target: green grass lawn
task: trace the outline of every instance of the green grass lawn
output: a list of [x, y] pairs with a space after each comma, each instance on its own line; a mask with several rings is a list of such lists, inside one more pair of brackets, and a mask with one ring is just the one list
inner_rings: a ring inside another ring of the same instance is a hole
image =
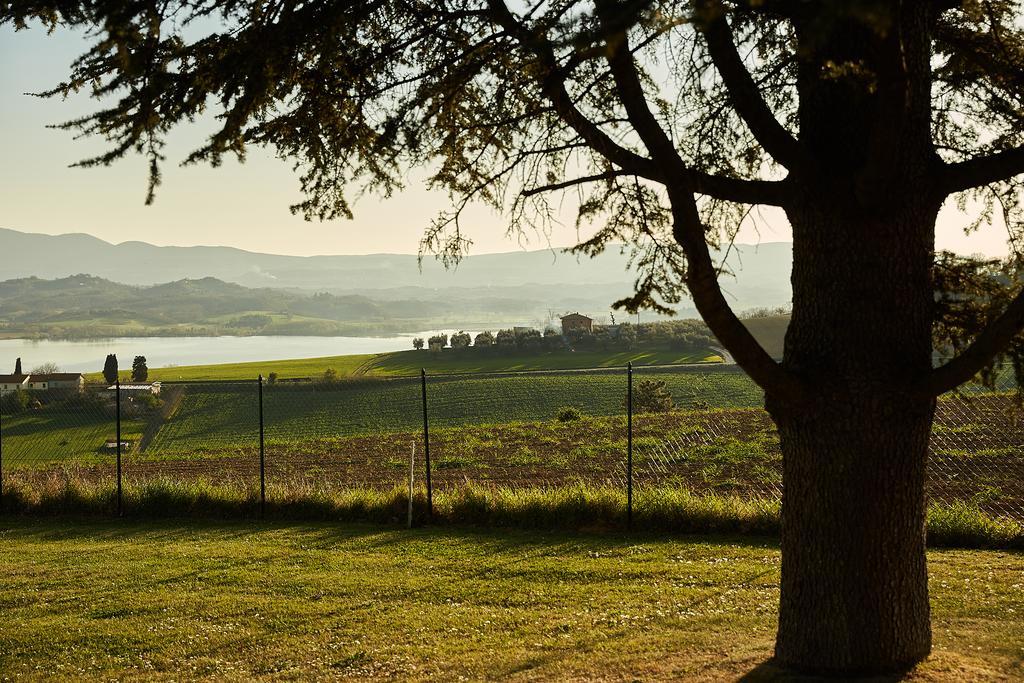
[[366, 369], [370, 374], [383, 375], [405, 375], [418, 374], [422, 368], [431, 373], [500, 372], [611, 367], [625, 367], [630, 361], [636, 365], [668, 365], [713, 362], [720, 362], [721, 358], [709, 350], [698, 352], [680, 352], [659, 348], [628, 351], [592, 351], [505, 355], [486, 353], [477, 353], [472, 350], [461, 352], [446, 349], [439, 353], [425, 350], [419, 351], [414, 350], [380, 354], [367, 364]]
[[[330, 524], [201, 524], [6, 519], [0, 525], [5, 579], [0, 589], [4, 628], [0, 629], [0, 678], [109, 680], [116, 679], [298, 680], [316, 678], [483, 679], [722, 680], [753, 672], [752, 680], [769, 679], [778, 595], [779, 554], [775, 542], [733, 538], [665, 539], [659, 537], [395, 528]], [[936, 653], [911, 676], [921, 680], [1008, 680], [1024, 676], [1024, 595], [1020, 554], [985, 551], [931, 551], [929, 555]]]
[[[3, 465], [7, 467], [15, 465], [44, 465], [56, 462], [74, 462], [78, 463], [115, 462], [115, 452], [104, 450], [106, 441], [115, 441], [116, 419], [113, 407], [95, 402], [57, 401], [39, 410], [29, 410], [13, 415], [3, 415]], [[122, 440], [135, 444], [140, 440], [145, 422], [137, 419], [123, 419], [121, 427]]]
[[[457, 352], [447, 349], [440, 353], [413, 350], [378, 354], [363, 354], [287, 360], [274, 360], [227, 364], [188, 366], [150, 369], [149, 380], [158, 381], [253, 380], [262, 373], [265, 378], [275, 371], [280, 379], [319, 377], [330, 367], [343, 376], [367, 374], [384, 376], [417, 375], [425, 368], [430, 373], [496, 372], [569, 369], [601, 367], [624, 367], [629, 362], [639, 365], [667, 365], [712, 362], [719, 362], [720, 358], [710, 351], [691, 353], [654, 349], [644, 349], [628, 352], [619, 351], [569, 352], [515, 355], [511, 356]], [[102, 373], [87, 374], [89, 381], [101, 381]]]
[[[375, 358], [377, 354], [359, 354], [317, 358], [286, 360], [272, 360], [229, 364], [186, 366], [167, 368], [154, 368], [149, 370], [149, 381], [247, 380], [255, 380], [261, 373], [265, 378], [272, 372], [276, 372], [280, 378], [302, 378], [319, 376], [328, 368], [334, 368], [341, 376], [354, 374], [367, 363]], [[102, 376], [99, 372], [86, 376], [91, 381], [99, 381]]]
[[744, 319], [742, 322], [772, 358], [782, 358], [784, 347], [784, 339], [790, 318], [788, 314]]

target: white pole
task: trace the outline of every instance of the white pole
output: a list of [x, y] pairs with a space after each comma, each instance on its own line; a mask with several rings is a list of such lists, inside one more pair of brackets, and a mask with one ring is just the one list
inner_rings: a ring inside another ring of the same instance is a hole
[[413, 503], [414, 483], [415, 461], [415, 442], [413, 442], [411, 451], [410, 460], [408, 499], [408, 526], [411, 530], [413, 523]]

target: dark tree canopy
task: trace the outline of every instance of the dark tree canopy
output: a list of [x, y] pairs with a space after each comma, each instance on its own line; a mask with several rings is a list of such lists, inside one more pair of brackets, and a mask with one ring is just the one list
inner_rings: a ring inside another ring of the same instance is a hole
[[102, 372], [105, 380], [109, 384], [114, 384], [118, 379], [118, 361], [115, 354], [107, 354]]
[[141, 355], [134, 357], [132, 367], [132, 373], [131, 377], [134, 382], [145, 382], [148, 378], [148, 367], [146, 357]]
[[[150, 195], [159, 186], [165, 136], [177, 125], [215, 116], [216, 131], [182, 162], [219, 164], [226, 154], [243, 158], [251, 145], [266, 145], [294, 164], [305, 196], [292, 210], [320, 220], [352, 215], [347, 197], [362, 190], [398, 192], [412, 166], [428, 169], [431, 186], [449, 191], [453, 207], [429, 224], [420, 248], [451, 262], [470, 248], [461, 230], [461, 211], [473, 201], [505, 211], [511, 231], [548, 230], [565, 195], [579, 206], [580, 253], [594, 255], [609, 247], [630, 249], [640, 277], [619, 308], [668, 310], [687, 294], [721, 344], [764, 390], [783, 450], [784, 510], [778, 657], [782, 663], [821, 671], [897, 671], [927, 655], [931, 648], [924, 541], [925, 463], [937, 396], [989, 371], [997, 359], [1010, 355], [1020, 378], [1024, 353], [1024, 205], [1024, 8], [1016, 0], [661, 0], [353, 0], [338, 2], [16, 0], [0, 5], [0, 24], [89, 27], [93, 44], [48, 96], [86, 89], [103, 103], [96, 113], [63, 125], [74, 132], [107, 138], [109, 151], [81, 165], [109, 164], [132, 152], [150, 160]], [[757, 206], [781, 207], [793, 227], [793, 307], [781, 364], [763, 350], [729, 306], [709, 247], [728, 247], [745, 216]], [[1003, 262], [968, 259], [935, 252], [935, 218], [948, 201], [974, 213], [965, 228], [1005, 224], [1011, 256]], [[504, 329], [495, 336], [496, 346], [514, 348], [517, 336]], [[956, 356], [933, 368], [934, 350]]]

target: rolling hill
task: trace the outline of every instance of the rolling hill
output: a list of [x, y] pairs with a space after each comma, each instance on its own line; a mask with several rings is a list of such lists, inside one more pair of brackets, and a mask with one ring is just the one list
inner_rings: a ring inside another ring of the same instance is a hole
[[[112, 336], [240, 334], [374, 335], [442, 328], [482, 329], [521, 325], [542, 326], [556, 314], [577, 310], [610, 323], [609, 304], [632, 293], [637, 274], [629, 267], [628, 256], [614, 249], [592, 260], [550, 250], [468, 256], [455, 270], [447, 270], [434, 260], [394, 254], [299, 257], [256, 253], [228, 247], [162, 247], [139, 242], [111, 244], [85, 234], [43, 235], [0, 229], [0, 253], [11, 255], [0, 268], [0, 335], [82, 338]], [[790, 243], [733, 246], [721, 284], [735, 310], [781, 306], [789, 302]], [[696, 317], [696, 312], [686, 300], [676, 307], [679, 317]], [[644, 312], [645, 322], [659, 317]]]
[[[300, 289], [309, 292], [326, 292], [391, 300], [485, 296], [507, 299], [535, 298], [539, 292], [548, 300], [556, 297], [584, 310], [606, 311], [610, 302], [631, 292], [636, 273], [629, 266], [628, 255], [614, 249], [591, 260], [554, 250], [521, 251], [468, 256], [456, 269], [448, 270], [430, 257], [420, 263], [416, 255], [392, 254], [320, 256], [303, 257], [255, 253], [228, 247], [167, 247], [138, 242], [112, 244], [85, 234], [41, 235], [0, 228], [0, 253], [13, 256], [0, 263], [0, 280], [34, 277], [56, 279], [86, 273], [119, 283], [144, 286], [210, 277], [252, 288]], [[767, 243], [759, 245], [735, 245], [730, 252], [727, 264], [736, 277], [725, 276], [723, 286], [736, 309], [783, 305], [790, 300], [791, 244]], [[549, 300], [549, 307], [557, 307], [561, 303]]]

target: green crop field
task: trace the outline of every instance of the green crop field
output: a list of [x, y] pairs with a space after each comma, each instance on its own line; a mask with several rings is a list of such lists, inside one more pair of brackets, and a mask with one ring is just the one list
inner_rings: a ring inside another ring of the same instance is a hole
[[[630, 351], [556, 352], [533, 354], [501, 355], [488, 353], [458, 352], [448, 349], [438, 353], [414, 350], [376, 354], [363, 354], [287, 360], [272, 360], [240, 363], [156, 368], [150, 369], [149, 379], [153, 381], [255, 380], [261, 373], [266, 378], [272, 371], [281, 379], [321, 377], [327, 369], [333, 369], [341, 376], [363, 375], [384, 376], [416, 375], [424, 368], [429, 373], [503, 372], [613, 367], [624, 367], [628, 363], [653, 366], [698, 363], [717, 363], [722, 360], [711, 351], [693, 352], [671, 351], [659, 348]], [[101, 372], [86, 375], [90, 381], [102, 381]]]
[[[112, 403], [108, 406], [98, 402], [61, 401], [38, 410], [30, 410], [14, 415], [4, 415], [2, 426], [4, 466], [36, 466], [62, 462], [74, 462], [93, 463], [114, 462], [116, 452], [103, 449], [106, 442], [115, 440], [116, 422]], [[135, 444], [139, 442], [145, 423], [141, 420], [123, 419], [122, 424], [122, 440]]]
[[[663, 535], [585, 534], [427, 528], [410, 531], [377, 526], [330, 523], [242, 523], [37, 520], [7, 517], [0, 527], [5, 579], [0, 589], [4, 626], [0, 631], [0, 678], [39, 680], [299, 680], [333, 678], [423, 680], [736, 680], [749, 673], [751, 680], [774, 680], [770, 664], [778, 604], [779, 552], [776, 541], [735, 537], [667, 538]], [[911, 676], [922, 681], [1017, 680], [1024, 676], [1024, 605], [1018, 554], [993, 551], [931, 550], [928, 555], [935, 651]]]
[[[432, 428], [552, 420], [561, 407], [577, 407], [584, 415], [603, 416], [624, 414], [626, 372], [565, 372], [554, 373], [434, 377], [428, 379], [428, 409]], [[366, 434], [416, 431], [422, 427], [421, 385], [418, 378], [354, 377], [329, 386], [286, 382], [264, 388], [265, 437], [272, 443], [312, 442], [321, 439]], [[256, 383], [200, 383], [164, 386], [163, 400], [174, 405], [166, 420], [156, 413], [123, 427], [126, 437], [136, 443], [147, 422], [150, 426], [144, 454], [153, 457], [193, 457], [212, 452], [253, 447], [258, 433], [258, 404]], [[4, 447], [10, 464], [84, 460], [96, 455], [104, 439], [113, 437], [113, 414], [97, 408], [64, 410], [57, 406], [48, 406], [4, 419]], [[705, 373], [677, 369], [637, 370], [637, 382], [647, 376], [665, 381], [678, 407], [760, 407], [762, 392], [743, 374], [721, 366]]]
[[[560, 407], [572, 406], [594, 416], [623, 414], [626, 385], [625, 373], [571, 373], [432, 378], [428, 383], [428, 409], [432, 427], [551, 420]], [[366, 379], [344, 380], [328, 388], [307, 384], [283, 384], [266, 388], [263, 401], [267, 440], [274, 442], [300, 441], [360, 434], [417, 430], [422, 426], [421, 385], [417, 379]], [[205, 450], [222, 450], [229, 446], [250, 447], [257, 432], [257, 399], [254, 385], [199, 384], [182, 386], [183, 398], [177, 412], [163, 425], [147, 451], [147, 455], [187, 453], [199, 454]], [[695, 403], [717, 407], [756, 407], [762, 404], [762, 393], [745, 375], [735, 372], [702, 373], [661, 371], [650, 375], [664, 380], [681, 408]]]
[[366, 371], [371, 374], [386, 375], [410, 375], [419, 373], [421, 369], [435, 373], [502, 372], [617, 367], [625, 367], [627, 363], [646, 366], [700, 363], [719, 363], [722, 359], [709, 350], [698, 352], [671, 351], [659, 348], [628, 351], [601, 351], [555, 352], [532, 354], [502, 355], [487, 353], [477, 353], [472, 350], [458, 351], [447, 349], [439, 353], [427, 351], [404, 351], [378, 355], [366, 365]]
[[[193, 381], [216, 380], [255, 380], [261, 373], [265, 378], [272, 372], [276, 372], [280, 378], [303, 378], [321, 376], [327, 368], [334, 368], [340, 376], [358, 374], [364, 366], [379, 354], [357, 354], [305, 359], [260, 361], [243, 363], [187, 366], [164, 368], [152, 368], [149, 372], [149, 381]], [[91, 381], [102, 381], [100, 373], [94, 373], [86, 376]]]

